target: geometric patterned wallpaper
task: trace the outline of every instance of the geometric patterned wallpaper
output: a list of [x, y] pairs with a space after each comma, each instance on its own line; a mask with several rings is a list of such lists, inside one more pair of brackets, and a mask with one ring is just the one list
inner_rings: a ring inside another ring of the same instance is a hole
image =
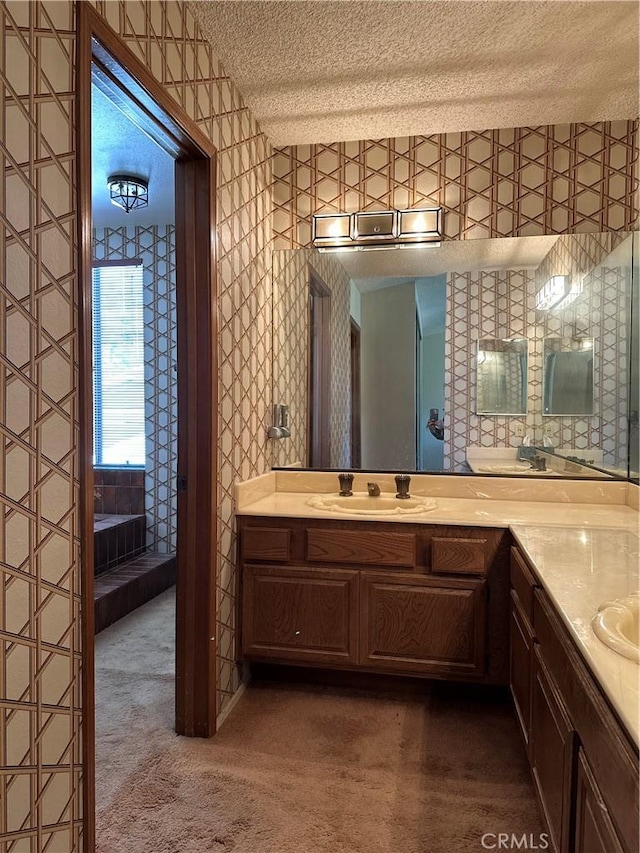
[[[78, 549], [77, 366], [77, 320], [75, 298], [77, 260], [74, 115], [75, 105], [75, 2], [0, 2], [0, 146], [5, 166], [0, 191], [0, 337], [2, 344], [0, 375], [0, 770], [0, 818], [0, 850], [79, 852], [82, 838], [80, 569]], [[235, 594], [232, 492], [234, 480], [263, 473], [271, 467], [271, 448], [264, 433], [271, 407], [271, 147], [183, 2], [95, 1], [93, 5], [218, 149], [217, 272], [219, 295], [219, 393], [217, 614], [219, 711], [240, 683], [234, 664], [234, 614]]]
[[[602, 268], [601, 261], [621, 240], [621, 235], [609, 234], [561, 235], [536, 271], [517, 270], [452, 273], [447, 277], [447, 322], [445, 336], [445, 422], [444, 470], [466, 471], [465, 448], [470, 445], [485, 447], [516, 446], [522, 441], [512, 433], [516, 424], [521, 423], [527, 432], [539, 442], [545, 431], [549, 433], [555, 446], [585, 450], [590, 447], [603, 449], [605, 467], [625, 469], [627, 456], [628, 334], [627, 320], [630, 285], [627, 270]], [[595, 339], [594, 362], [594, 415], [589, 417], [542, 417], [543, 341], [545, 337], [591, 337]], [[519, 417], [476, 415], [476, 371], [473, 367], [477, 340], [483, 337], [524, 337], [528, 339], [527, 414]], [[537, 292], [551, 274], [566, 274], [584, 277], [583, 291], [571, 305], [560, 311], [537, 311], [535, 305]]]
[[93, 229], [94, 260], [118, 261], [129, 258], [143, 260], [145, 396], [145, 509], [147, 528], [146, 544], [150, 551], [163, 554], [176, 553], [177, 470], [177, 385], [175, 257], [175, 228], [172, 224]]
[[8, 851], [80, 851], [82, 838], [81, 735], [81, 656], [79, 550], [77, 507], [78, 482], [77, 433], [77, 330], [75, 296], [76, 248], [73, 116], [73, 17], [71, 4], [14, 3], [0, 8], [0, 148], [3, 160], [0, 213], [0, 511], [0, 768], [0, 849]]
[[350, 467], [350, 417], [351, 403], [350, 346], [350, 279], [344, 268], [333, 256], [310, 249], [273, 252], [273, 403], [283, 402], [290, 405], [291, 438], [273, 441], [273, 466], [284, 466], [298, 463], [307, 466], [309, 319], [309, 267], [312, 267], [331, 293], [331, 333], [330, 350], [331, 356], [330, 425], [330, 467]]
[[445, 239], [468, 239], [632, 229], [637, 212], [633, 197], [637, 187], [638, 144], [638, 120], [477, 131], [287, 147], [274, 150], [274, 249], [304, 247], [311, 245], [311, 215], [320, 212], [410, 208], [424, 204], [444, 206]]

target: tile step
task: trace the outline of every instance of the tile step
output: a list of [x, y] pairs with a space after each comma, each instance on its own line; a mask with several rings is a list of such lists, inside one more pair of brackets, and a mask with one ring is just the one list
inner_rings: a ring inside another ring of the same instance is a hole
[[94, 575], [97, 576], [143, 553], [146, 548], [146, 515], [121, 515], [95, 514], [94, 519]]
[[94, 613], [96, 634], [170, 587], [176, 583], [176, 555], [166, 554], [144, 553], [97, 577], [94, 582]]

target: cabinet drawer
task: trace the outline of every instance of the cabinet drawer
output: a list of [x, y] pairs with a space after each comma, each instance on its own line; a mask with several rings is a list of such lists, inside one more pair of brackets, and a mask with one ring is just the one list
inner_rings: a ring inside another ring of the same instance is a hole
[[432, 542], [432, 570], [437, 573], [459, 573], [486, 574], [486, 539], [448, 538], [433, 537]]
[[244, 656], [251, 659], [272, 659], [343, 665], [357, 662], [358, 652], [357, 612], [358, 600], [358, 572], [346, 570], [319, 570], [265, 566], [247, 566], [243, 574], [243, 609], [242, 644]]
[[254, 561], [278, 561], [285, 562], [291, 559], [291, 539], [292, 531], [287, 528], [245, 527], [241, 536], [241, 555], [243, 559]]
[[511, 586], [517, 596], [518, 601], [523, 612], [531, 624], [533, 624], [533, 607], [534, 593], [537, 583], [534, 577], [517, 548], [512, 547], [510, 568]]
[[368, 565], [373, 564], [387, 566], [414, 567], [416, 560], [416, 536], [412, 533], [381, 532], [365, 527], [361, 530], [313, 529], [307, 530], [306, 551], [306, 559], [310, 561], [331, 563]]
[[362, 571], [361, 579], [361, 663], [391, 670], [443, 674], [482, 675], [484, 668], [485, 585], [481, 580], [440, 581], [423, 576], [401, 575], [393, 577], [380, 573]]

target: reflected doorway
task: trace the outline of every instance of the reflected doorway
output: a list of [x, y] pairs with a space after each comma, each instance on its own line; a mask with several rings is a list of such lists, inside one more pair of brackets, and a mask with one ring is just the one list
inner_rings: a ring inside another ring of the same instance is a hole
[[331, 290], [311, 267], [309, 273], [309, 328], [310, 332], [309, 351], [309, 389], [308, 464], [313, 467], [331, 467], [331, 438], [330, 434], [331, 414]]

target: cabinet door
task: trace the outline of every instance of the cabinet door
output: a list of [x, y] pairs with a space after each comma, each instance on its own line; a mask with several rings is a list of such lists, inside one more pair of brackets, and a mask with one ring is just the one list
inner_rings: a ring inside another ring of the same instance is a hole
[[530, 742], [531, 706], [532, 653], [533, 645], [533, 630], [528, 620], [521, 610], [516, 595], [512, 591], [510, 637], [510, 687], [518, 720], [522, 731], [528, 753]]
[[371, 572], [361, 572], [361, 664], [379, 669], [444, 675], [479, 676], [484, 672], [485, 600], [485, 583], [482, 579], [442, 580], [413, 575], [389, 575]]
[[534, 781], [549, 831], [552, 848], [557, 853], [569, 853], [571, 827], [571, 810], [575, 752], [575, 733], [562, 699], [548, 672], [537, 643], [534, 647], [534, 669], [532, 689], [530, 757]]
[[276, 659], [287, 662], [325, 663], [335, 665], [356, 664], [358, 655], [357, 616], [358, 596], [357, 571], [285, 568], [250, 565], [243, 569], [243, 605], [242, 648], [246, 659]]
[[579, 752], [576, 797], [576, 813], [574, 853], [623, 853], [623, 849], [614, 828], [590, 767], [581, 748]]

